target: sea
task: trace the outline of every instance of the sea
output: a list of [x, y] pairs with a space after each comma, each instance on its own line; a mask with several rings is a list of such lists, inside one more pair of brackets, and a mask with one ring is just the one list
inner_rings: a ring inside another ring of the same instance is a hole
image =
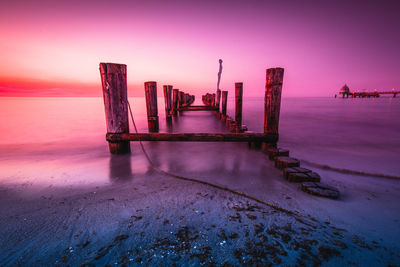
[[[132, 144], [132, 156], [128, 158], [112, 157], [108, 151], [108, 145], [105, 139], [106, 129], [103, 98], [99, 97], [1, 97], [0, 105], [0, 183], [10, 185], [14, 184], [71, 185], [106, 184], [125, 177], [149, 172], [146, 160], [137, 144]], [[400, 98], [387, 97], [358, 99], [346, 99], [329, 97], [317, 98], [293, 98], [287, 97], [282, 99], [281, 105], [278, 146], [289, 149], [292, 156], [306, 162], [361, 172], [394, 176], [400, 176]], [[205, 170], [217, 173], [224, 169], [236, 170], [239, 158], [228, 158], [233, 154], [237, 153], [239, 145], [241, 150], [244, 144], [188, 143], [159, 143], [145, 143], [153, 162], [168, 171], [195, 174]], [[227, 132], [226, 126], [209, 111], [185, 112], [173, 119], [172, 125], [165, 122], [164, 99], [159, 97], [158, 104], [160, 123], [160, 132]], [[243, 122], [251, 132], [263, 132], [264, 98], [245, 98], [243, 102]], [[139, 132], [147, 132], [147, 126], [145, 100], [141, 97], [131, 97], [129, 101], [133, 110], [134, 120]], [[234, 117], [234, 98], [229, 98], [228, 103], [228, 114]], [[240, 164], [247, 164], [251, 168], [251, 160], [248, 154], [243, 154]], [[198, 95], [195, 105], [202, 104]], [[132, 121], [130, 121], [130, 131], [134, 132]], [[178, 158], [185, 151], [185, 158]], [[225, 151], [222, 155], [219, 150]]]

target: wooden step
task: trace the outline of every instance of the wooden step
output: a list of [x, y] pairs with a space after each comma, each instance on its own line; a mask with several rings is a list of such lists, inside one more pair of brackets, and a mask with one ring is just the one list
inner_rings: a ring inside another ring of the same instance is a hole
[[310, 194], [328, 198], [337, 199], [340, 195], [340, 193], [338, 189], [334, 187], [318, 182], [303, 182], [301, 186], [302, 190]]
[[272, 160], [273, 160], [277, 157], [289, 157], [289, 150], [280, 148], [271, 147], [267, 149], [267, 154], [269, 155], [269, 159]]
[[287, 157], [283, 156], [285, 157], [276, 157], [275, 160], [275, 167], [281, 170], [286, 169], [284, 168], [296, 167], [300, 167], [300, 162], [298, 159], [294, 158]]

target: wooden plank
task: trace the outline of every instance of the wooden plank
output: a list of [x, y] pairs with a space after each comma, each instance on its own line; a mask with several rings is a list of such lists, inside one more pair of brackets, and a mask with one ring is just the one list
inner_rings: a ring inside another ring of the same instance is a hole
[[148, 128], [150, 132], [158, 132], [159, 128], [158, 114], [157, 99], [157, 86], [156, 82], [152, 81], [148, 81], [150, 82], [145, 82], [145, 90], [146, 102], [148, 121]]
[[184, 141], [207, 142], [247, 142], [251, 141], [268, 142], [274, 142], [278, 139], [277, 135], [268, 134], [260, 133], [140, 133], [136, 134], [134, 133], [130, 133], [116, 134], [108, 133], [106, 136], [107, 141], [111, 142], [128, 141]]
[[217, 110], [217, 108], [216, 107], [206, 106], [185, 106], [187, 107], [182, 107], [178, 108], [178, 111], [208, 111], [206, 110], [210, 111]]
[[[105, 110], [107, 130], [108, 133], [129, 133], [128, 109], [127, 102], [127, 66], [123, 64], [105, 63], [100, 63], [100, 71]], [[109, 149], [111, 154], [121, 154], [130, 152], [130, 143], [124, 141], [117, 143], [109, 143]]]

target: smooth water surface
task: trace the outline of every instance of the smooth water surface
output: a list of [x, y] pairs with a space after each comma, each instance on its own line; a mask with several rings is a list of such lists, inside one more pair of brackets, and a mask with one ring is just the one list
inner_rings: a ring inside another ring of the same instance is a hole
[[[110, 157], [105, 136], [106, 131], [103, 98], [0, 98], [0, 165], [0, 181], [7, 183], [29, 183], [34, 180], [39, 183], [56, 185], [75, 184], [108, 183], [114, 177], [122, 177], [127, 173], [133, 172], [138, 174], [148, 172], [148, 167], [144, 157], [118, 158]], [[280, 146], [290, 149], [292, 156], [317, 163], [362, 171], [395, 175], [400, 175], [400, 98], [383, 98], [376, 99], [293, 98], [282, 99], [280, 127]], [[165, 165], [170, 170], [185, 170], [198, 171], [206, 169], [210, 172], [216, 172], [221, 168], [230, 168], [233, 172], [239, 163], [247, 168], [251, 168], [252, 154], [237, 154], [235, 149], [244, 144], [186, 143], [147, 143], [146, 146], [155, 161], [161, 166]], [[186, 112], [173, 120], [172, 126], [165, 123], [163, 99], [159, 98], [160, 132], [222, 132], [227, 130], [223, 123], [217, 120], [211, 112]], [[243, 121], [251, 131], [263, 132], [263, 98], [253, 98], [244, 100]], [[145, 102], [143, 98], [130, 98], [139, 132], [147, 131]], [[177, 158], [180, 153], [190, 151], [193, 159], [189, 166], [178, 166], [185, 163], [183, 158], [179, 163], [173, 155], [175, 150]], [[228, 100], [228, 113], [234, 114], [233, 98]], [[140, 151], [134, 144], [133, 155], [140, 155]], [[221, 149], [225, 151], [223, 160], [217, 150]], [[169, 151], [166, 157], [159, 149]]]

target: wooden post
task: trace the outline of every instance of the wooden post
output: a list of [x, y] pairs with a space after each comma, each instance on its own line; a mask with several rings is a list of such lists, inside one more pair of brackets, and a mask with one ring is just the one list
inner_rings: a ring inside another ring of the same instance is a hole
[[[129, 133], [129, 127], [127, 97], [127, 66], [124, 64], [104, 63], [100, 63], [100, 71], [105, 110], [107, 133]], [[119, 142], [109, 142], [109, 151], [113, 154], [122, 154], [130, 152], [130, 145], [129, 141], [123, 141]]]
[[146, 105], [147, 109], [148, 125], [149, 132], [158, 132], [159, 128], [158, 112], [157, 101], [157, 86], [156, 82], [152, 81], [148, 82], [145, 82], [145, 87]]
[[[283, 68], [271, 68], [266, 70], [266, 77], [265, 100], [264, 125], [264, 133], [273, 134], [279, 135], [278, 129], [279, 125], [279, 120], [281, 100], [282, 87], [284, 70]], [[268, 144], [263, 144], [263, 151], [268, 147]], [[276, 143], [269, 145], [276, 146]]]
[[179, 92], [179, 107], [181, 107], [183, 105], [184, 101], [184, 92], [180, 91]]
[[216, 105], [216, 95], [217, 94], [213, 93], [211, 99], [211, 104], [214, 108]]
[[222, 90], [218, 89], [216, 95], [216, 106], [218, 107], [218, 111], [219, 111], [220, 103], [221, 95], [221, 91]]
[[222, 91], [222, 111], [221, 109], [222, 115], [222, 119], [224, 120], [226, 119], [227, 105], [227, 99], [228, 91]]
[[172, 95], [172, 85], [165, 85], [163, 86], [164, 92], [165, 108], [165, 112], [166, 118], [167, 120], [171, 120], [171, 115], [172, 105], [171, 101]]
[[173, 89], [173, 97], [172, 101], [173, 115], [176, 116], [177, 114], [177, 110], [179, 106], [179, 89]]
[[235, 119], [236, 127], [238, 128], [237, 131], [241, 131], [242, 121], [242, 107], [243, 89], [243, 83], [239, 82], [240, 83], [235, 83]]

